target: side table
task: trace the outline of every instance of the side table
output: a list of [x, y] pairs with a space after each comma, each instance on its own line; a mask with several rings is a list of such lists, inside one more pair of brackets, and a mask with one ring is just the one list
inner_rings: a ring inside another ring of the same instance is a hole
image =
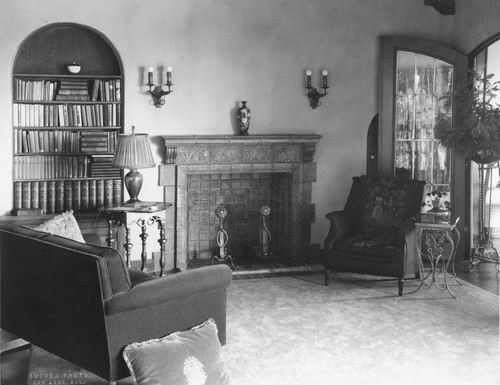
[[[434, 283], [440, 290], [447, 290], [452, 297], [457, 298], [450, 289], [447, 281], [452, 278], [460, 285], [463, 286], [458, 280], [455, 272], [454, 263], [456, 252], [460, 239], [460, 234], [456, 226], [458, 220], [453, 224], [431, 223], [425, 223], [419, 222], [415, 224], [416, 228], [416, 237], [415, 242], [419, 263], [419, 269], [421, 280], [420, 285], [413, 293], [417, 292], [421, 287], [430, 288]], [[430, 271], [425, 275], [424, 267], [422, 259], [423, 255], [427, 256], [431, 266]], [[442, 274], [442, 283], [438, 282], [438, 277]], [[451, 264], [451, 271], [448, 270]]]
[[[141, 271], [147, 272], [146, 260], [147, 261], [146, 241], [149, 235], [147, 231], [147, 226], [151, 226], [157, 224], [159, 232], [160, 258], [159, 262], [160, 266], [160, 277], [165, 276], [165, 245], [166, 241], [165, 234], [165, 210], [173, 205], [167, 202], [141, 202], [133, 206], [129, 206], [125, 205], [112, 207], [105, 210], [108, 224], [108, 232], [107, 243], [109, 247], [114, 247], [116, 241], [113, 231], [114, 227], [124, 227], [125, 235], [123, 247], [124, 247], [126, 263], [127, 267], [131, 267], [131, 261], [130, 259], [132, 247], [130, 231], [132, 225], [136, 225], [140, 227], [141, 249]], [[141, 214], [137, 220], [137, 213]]]

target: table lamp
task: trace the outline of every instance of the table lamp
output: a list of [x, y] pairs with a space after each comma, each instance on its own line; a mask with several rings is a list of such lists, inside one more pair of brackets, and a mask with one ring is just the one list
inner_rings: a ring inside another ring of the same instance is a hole
[[141, 203], [138, 197], [143, 181], [143, 175], [136, 170], [143, 168], [150, 168], [155, 166], [147, 134], [136, 134], [134, 125], [132, 127], [132, 134], [119, 134], [115, 152], [112, 164], [113, 167], [131, 170], [124, 176], [124, 182], [130, 198], [125, 204], [125, 206], [135, 206]]

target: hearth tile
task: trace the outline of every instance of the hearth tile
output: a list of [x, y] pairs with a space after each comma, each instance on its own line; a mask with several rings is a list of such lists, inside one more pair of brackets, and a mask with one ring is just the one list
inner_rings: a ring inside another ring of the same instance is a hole
[[211, 198], [211, 193], [213, 192], [206, 190], [202, 191], [200, 191], [200, 195], [199, 196], [200, 200], [210, 200]]
[[188, 187], [190, 191], [193, 191], [200, 190], [201, 183], [199, 181], [195, 180], [191, 180], [189, 183], [189, 187]]

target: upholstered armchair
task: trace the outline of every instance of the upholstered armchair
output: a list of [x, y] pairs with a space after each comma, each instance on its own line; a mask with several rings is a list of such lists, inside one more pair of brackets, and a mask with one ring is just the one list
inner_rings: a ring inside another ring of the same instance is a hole
[[418, 278], [418, 266], [412, 240], [414, 230], [415, 216], [420, 212], [425, 182], [417, 180], [385, 177], [363, 176], [353, 178], [353, 182], [344, 210], [327, 213], [326, 217], [330, 222], [330, 229], [324, 243], [324, 248], [322, 256], [325, 272], [325, 285], [329, 285], [330, 272], [351, 272], [361, 274], [398, 278], [398, 295], [402, 295], [404, 277], [413, 274]]

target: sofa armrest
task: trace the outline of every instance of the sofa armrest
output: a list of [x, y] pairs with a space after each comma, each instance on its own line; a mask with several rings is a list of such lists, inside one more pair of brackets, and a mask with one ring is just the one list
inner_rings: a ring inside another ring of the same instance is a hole
[[232, 277], [232, 270], [226, 265], [215, 265], [186, 271], [174, 274], [166, 277], [142, 281], [134, 285], [129, 291], [116, 294], [112, 298], [105, 302], [105, 311], [107, 316], [128, 311], [151, 307], [164, 303], [177, 300], [180, 298], [221, 289], [226, 287], [230, 284]]
[[333, 242], [337, 239], [345, 237], [349, 235], [352, 231], [352, 222], [351, 218], [346, 211], [334, 211], [326, 214], [326, 218], [330, 221], [330, 227], [329, 232], [325, 240], [324, 245], [324, 250], [331, 250]]

